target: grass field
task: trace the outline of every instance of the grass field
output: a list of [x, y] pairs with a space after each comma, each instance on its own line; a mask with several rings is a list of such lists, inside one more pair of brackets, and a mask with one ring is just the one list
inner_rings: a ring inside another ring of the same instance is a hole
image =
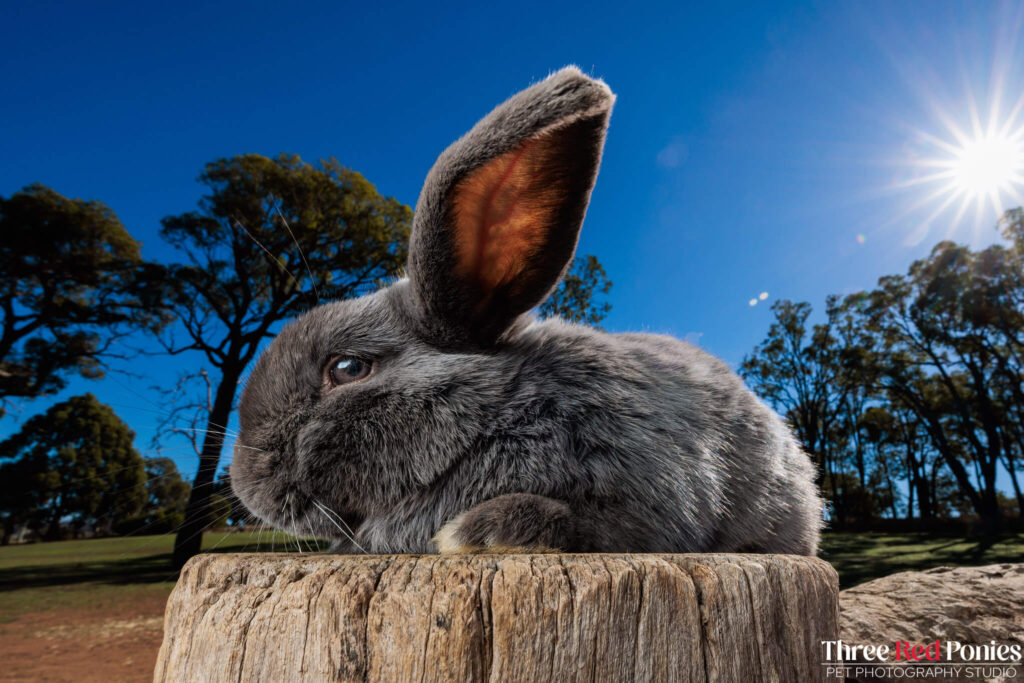
[[[0, 657], [9, 664], [0, 670], [0, 680], [149, 680], [160, 641], [163, 605], [177, 578], [170, 565], [173, 535], [58, 542], [0, 547]], [[1008, 534], [986, 541], [955, 535], [918, 534], [832, 533], [823, 537], [821, 556], [834, 565], [843, 588], [894, 572], [946, 565], [973, 565], [1024, 561], [1024, 533]], [[251, 533], [207, 533], [202, 544], [205, 552], [230, 552], [264, 550], [296, 550], [295, 541], [285, 534]]]
[[[29, 544], [0, 547], [0, 623], [7, 622], [26, 612], [73, 607], [102, 608], [134, 598], [159, 595], [167, 597], [178, 575], [171, 568], [172, 535], [127, 537]], [[203, 542], [203, 551], [228, 552], [287, 549], [295, 550], [294, 540], [280, 532], [253, 533], [206, 533]]]
[[[173, 536], [164, 535], [41, 543], [0, 547], [0, 621], [9, 621], [20, 613], [54, 608], [101, 606], [115, 600], [124, 600], [137, 593], [167, 595], [173, 586], [177, 575], [170, 567]], [[838, 569], [842, 588], [894, 572], [946, 565], [970, 565], [1024, 561], [1024, 534], [1006, 534], [994, 540], [982, 541], [957, 535], [854, 533], [824, 535], [820, 555]], [[258, 535], [254, 533], [206, 533], [203, 543], [203, 551], [226, 552], [269, 550], [296, 550], [295, 541], [279, 532]]]
[[[42, 543], [0, 547], [0, 622], [10, 621], [25, 612], [72, 607], [101, 607], [140, 595], [168, 595], [177, 577], [170, 564], [173, 535], [163, 535]], [[832, 533], [824, 536], [820, 555], [833, 564], [839, 573], [842, 588], [894, 572], [946, 565], [970, 565], [1024, 561], [1024, 533], [1007, 534], [990, 541], [931, 534]], [[206, 533], [203, 543], [203, 551], [226, 552], [269, 550], [296, 550], [295, 541], [281, 532], [265, 532], [258, 537], [255, 533]]]
[[823, 537], [819, 555], [833, 565], [839, 574], [841, 588], [847, 588], [862, 582], [901, 571], [920, 570], [941, 566], [972, 566], [1009, 562], [1024, 563], [1024, 533], [1007, 533], [991, 539], [965, 538], [962, 534], [948, 535], [928, 533], [885, 534], [881, 533], [827, 533]]

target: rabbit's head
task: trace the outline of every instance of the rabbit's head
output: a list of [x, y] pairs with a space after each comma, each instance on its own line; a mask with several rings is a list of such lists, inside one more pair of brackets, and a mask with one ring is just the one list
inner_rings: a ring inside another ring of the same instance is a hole
[[416, 494], [443, 479], [459, 458], [472, 457], [472, 446], [486, 430], [488, 415], [516, 371], [502, 360], [502, 349], [529, 320], [528, 312], [546, 298], [571, 262], [600, 159], [614, 97], [606, 85], [570, 66], [510, 98], [441, 155], [428, 175], [416, 207], [408, 261], [408, 277], [369, 296], [319, 306], [286, 326], [256, 363], [241, 398], [240, 429], [230, 472], [235, 491], [255, 515], [278, 527], [311, 529], [324, 536], [345, 536], [321, 509], [337, 512], [351, 523], [401, 505], [415, 505]]

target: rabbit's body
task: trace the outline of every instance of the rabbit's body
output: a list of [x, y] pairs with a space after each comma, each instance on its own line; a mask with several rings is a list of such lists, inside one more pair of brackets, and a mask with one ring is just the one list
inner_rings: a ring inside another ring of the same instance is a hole
[[[552, 288], [571, 257], [598, 161], [612, 96], [605, 86], [568, 69], [508, 101], [447, 151], [432, 171], [416, 211], [409, 277], [369, 297], [318, 307], [284, 329], [254, 369], [241, 404], [242, 433], [232, 466], [232, 482], [248, 507], [271, 523], [338, 538], [340, 549], [391, 552], [453, 551], [519, 547], [612, 552], [758, 551], [814, 554], [822, 516], [811, 464], [779, 417], [754, 396], [724, 363], [682, 341], [659, 335], [611, 334], [555, 320], [535, 322], [527, 312]], [[353, 525], [354, 539], [330, 516], [333, 510]]]
[[[777, 416], [752, 395], [725, 364], [693, 346], [670, 337], [646, 334], [608, 334], [579, 325], [552, 320], [532, 323], [503, 345], [500, 354], [465, 355], [453, 360], [445, 401], [457, 405], [461, 389], [473, 396], [453, 412], [482, 411], [481, 429], [441, 476], [378, 517], [365, 520], [359, 542], [372, 552], [431, 552], [433, 534], [456, 515], [498, 495], [519, 493], [535, 494], [568, 503], [588, 539], [575, 550], [652, 552], [755, 551], [771, 548], [774, 552], [814, 553], [820, 509], [814, 490], [810, 463]], [[438, 433], [421, 433], [410, 449], [445, 440], [444, 428]], [[786, 536], [787, 525], [808, 531]], [[791, 524], [802, 515], [804, 524]]]

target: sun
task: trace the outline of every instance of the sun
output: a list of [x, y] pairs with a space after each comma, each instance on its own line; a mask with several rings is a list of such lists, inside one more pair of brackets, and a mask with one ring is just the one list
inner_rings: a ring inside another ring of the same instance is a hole
[[945, 119], [951, 141], [922, 132], [921, 136], [929, 141], [933, 156], [918, 159], [915, 165], [928, 170], [908, 184], [930, 186], [934, 189], [919, 201], [917, 205], [938, 204], [925, 220], [920, 229], [927, 230], [927, 225], [953, 207], [958, 207], [949, 227], [953, 229], [973, 205], [976, 230], [988, 207], [994, 214], [993, 220], [999, 218], [1005, 209], [1024, 204], [1024, 125], [1015, 125], [1016, 115], [1022, 110], [1019, 105], [1000, 126], [996, 117], [991, 117], [988, 127], [983, 128], [975, 120], [970, 133]]
[[918, 244], [940, 225], [946, 225], [948, 239], [967, 213], [972, 213], [975, 233], [985, 224], [993, 224], [1006, 210], [1024, 204], [1024, 95], [1007, 114], [1001, 116], [998, 100], [991, 102], [987, 119], [984, 123], [971, 98], [966, 98], [970, 103], [969, 125], [959, 125], [947, 111], [937, 107], [936, 116], [945, 129], [944, 134], [917, 129], [912, 132], [920, 150], [911, 160], [902, 162], [911, 169], [911, 178], [894, 183], [893, 188], [904, 190], [913, 187], [918, 196], [900, 215], [901, 219], [923, 209], [930, 212], [905, 239], [907, 245]]
[[966, 196], [977, 201], [984, 201], [993, 195], [1010, 194], [1013, 186], [1024, 181], [1024, 152], [1020, 141], [1004, 135], [986, 135], [968, 141], [961, 147], [951, 162], [952, 182]]

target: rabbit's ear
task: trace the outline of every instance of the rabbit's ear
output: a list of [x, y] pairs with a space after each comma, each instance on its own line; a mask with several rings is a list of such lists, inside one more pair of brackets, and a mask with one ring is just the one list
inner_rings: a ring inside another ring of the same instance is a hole
[[422, 332], [440, 346], [488, 346], [498, 338], [518, 316], [545, 300], [572, 259], [592, 187], [595, 181], [614, 95], [603, 82], [586, 77], [576, 67], [568, 67], [507, 100], [443, 153], [429, 173], [416, 208], [408, 264], [415, 315]]

